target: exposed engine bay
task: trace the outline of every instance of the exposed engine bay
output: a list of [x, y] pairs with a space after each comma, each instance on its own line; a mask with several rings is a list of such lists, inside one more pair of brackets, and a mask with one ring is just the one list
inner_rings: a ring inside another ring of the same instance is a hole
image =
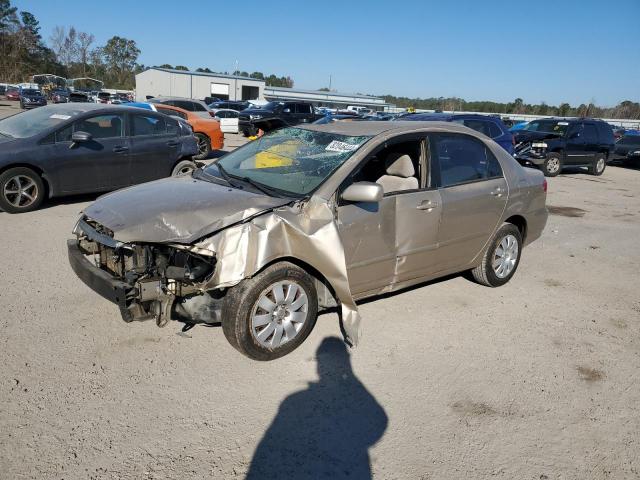
[[78, 247], [98, 268], [109, 273], [127, 285], [126, 298], [119, 304], [123, 319], [127, 322], [150, 320], [155, 320], [158, 326], [165, 326], [171, 318], [187, 323], [220, 323], [220, 301], [224, 296], [225, 290], [204, 290], [203, 286], [215, 270], [216, 260], [215, 256], [205, 256], [188, 251], [186, 247], [154, 244], [124, 244], [113, 239], [113, 233], [101, 225], [87, 218], [79, 220], [74, 232], [78, 238]]

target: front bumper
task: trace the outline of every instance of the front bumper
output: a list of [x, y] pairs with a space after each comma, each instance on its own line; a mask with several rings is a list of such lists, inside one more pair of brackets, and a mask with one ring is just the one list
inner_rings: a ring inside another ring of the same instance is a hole
[[135, 291], [130, 285], [117, 279], [107, 272], [92, 264], [85, 256], [83, 252], [80, 248], [77, 240], [73, 239], [67, 241], [68, 254], [70, 265], [77, 276], [89, 287], [97, 293], [109, 301], [118, 305], [122, 309], [126, 309], [128, 296]]

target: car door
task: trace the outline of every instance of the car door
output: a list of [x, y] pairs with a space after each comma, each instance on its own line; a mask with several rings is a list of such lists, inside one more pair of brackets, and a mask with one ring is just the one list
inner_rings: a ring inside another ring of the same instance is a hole
[[297, 103], [296, 106], [296, 118], [298, 123], [310, 123], [313, 118], [313, 110], [311, 104], [301, 103]]
[[589, 122], [585, 122], [583, 129], [584, 153], [583, 162], [591, 164], [595, 159], [596, 154], [599, 153], [599, 140], [597, 128], [595, 124]]
[[[354, 295], [380, 290], [394, 283], [423, 276], [430, 272], [433, 258], [436, 254], [438, 225], [442, 206], [438, 190], [428, 187], [386, 193], [378, 204], [340, 203], [337, 210], [338, 227], [344, 247], [350, 286]], [[360, 181], [375, 181], [384, 171], [384, 151], [391, 145], [385, 144], [384, 148], [371, 154], [343, 185], [342, 190], [352, 183]], [[424, 171], [424, 152], [422, 141], [415, 138], [409, 141], [417, 145], [415, 151], [423, 167], [419, 170]], [[427, 185], [426, 180], [421, 176], [420, 185]]]
[[[57, 176], [60, 193], [78, 193], [108, 190], [128, 185], [129, 148], [129, 140], [125, 135], [125, 115], [120, 113], [111, 113], [91, 116], [81, 119], [55, 132], [55, 143], [49, 147], [51, 151], [49, 156], [56, 165], [55, 171]], [[81, 131], [91, 134], [91, 140], [86, 142], [72, 142], [71, 133]]]
[[506, 206], [508, 195], [508, 186], [498, 161], [486, 145], [478, 139], [464, 134], [434, 134], [429, 137], [432, 148], [432, 163], [438, 164], [433, 170], [436, 175], [442, 204], [442, 214], [438, 236], [437, 271], [448, 271], [466, 267], [481, 251], [495, 230]]
[[130, 114], [131, 161], [130, 166], [130, 184], [141, 183], [169, 176], [173, 165], [177, 159], [177, 154], [179, 143], [177, 129], [167, 129], [167, 122], [174, 122], [174, 120], [164, 118], [152, 112], [140, 113]]
[[299, 123], [297, 119], [296, 108], [296, 103], [291, 102], [284, 103], [280, 112], [280, 116], [284, 122], [288, 125], [296, 125]]
[[222, 111], [217, 111], [216, 116], [220, 122], [221, 131], [225, 133], [238, 133], [239, 123], [239, 116], [238, 112], [231, 110], [224, 110]]
[[579, 165], [584, 164], [587, 160], [588, 153], [584, 135], [584, 122], [576, 122], [571, 124], [567, 132], [567, 137], [565, 149], [565, 157], [564, 161], [565, 165]]

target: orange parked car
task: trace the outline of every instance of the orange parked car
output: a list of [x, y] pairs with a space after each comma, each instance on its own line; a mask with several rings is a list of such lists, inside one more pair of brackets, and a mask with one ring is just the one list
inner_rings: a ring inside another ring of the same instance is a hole
[[218, 150], [223, 148], [224, 144], [224, 135], [221, 130], [219, 121], [201, 117], [192, 112], [177, 107], [161, 104], [155, 104], [157, 111], [169, 115], [179, 116], [187, 121], [193, 129], [194, 133], [198, 140], [198, 154], [192, 158], [200, 160], [207, 158], [212, 150]]

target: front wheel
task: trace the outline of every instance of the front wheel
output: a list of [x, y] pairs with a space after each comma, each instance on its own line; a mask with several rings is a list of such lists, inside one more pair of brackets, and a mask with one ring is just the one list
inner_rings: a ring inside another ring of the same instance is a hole
[[45, 198], [45, 191], [44, 184], [41, 177], [37, 173], [30, 169], [25, 167], [17, 167], [8, 169], [0, 175], [0, 208], [8, 213], [22, 213], [31, 211], [37, 209]]
[[560, 154], [556, 153], [551, 153], [547, 155], [547, 157], [542, 165], [542, 169], [545, 176], [549, 177], [553, 177], [557, 176], [560, 172], [562, 167], [562, 162]]
[[510, 223], [503, 223], [485, 253], [481, 264], [472, 270], [472, 275], [477, 282], [483, 285], [491, 287], [496, 287], [501, 286], [508, 282], [515, 273], [520, 260], [522, 249], [522, 237], [520, 232], [516, 226]]
[[303, 269], [289, 262], [277, 262], [253, 277], [245, 280], [228, 291], [224, 303], [222, 313], [222, 325], [225, 336], [231, 345], [246, 356], [254, 360], [267, 361], [276, 359], [289, 353], [302, 344], [314, 327], [317, 318], [318, 304], [316, 290], [312, 279]]
[[596, 176], [600, 176], [604, 173], [606, 166], [606, 157], [602, 154], [598, 154], [592, 164], [589, 168], [589, 173]]

